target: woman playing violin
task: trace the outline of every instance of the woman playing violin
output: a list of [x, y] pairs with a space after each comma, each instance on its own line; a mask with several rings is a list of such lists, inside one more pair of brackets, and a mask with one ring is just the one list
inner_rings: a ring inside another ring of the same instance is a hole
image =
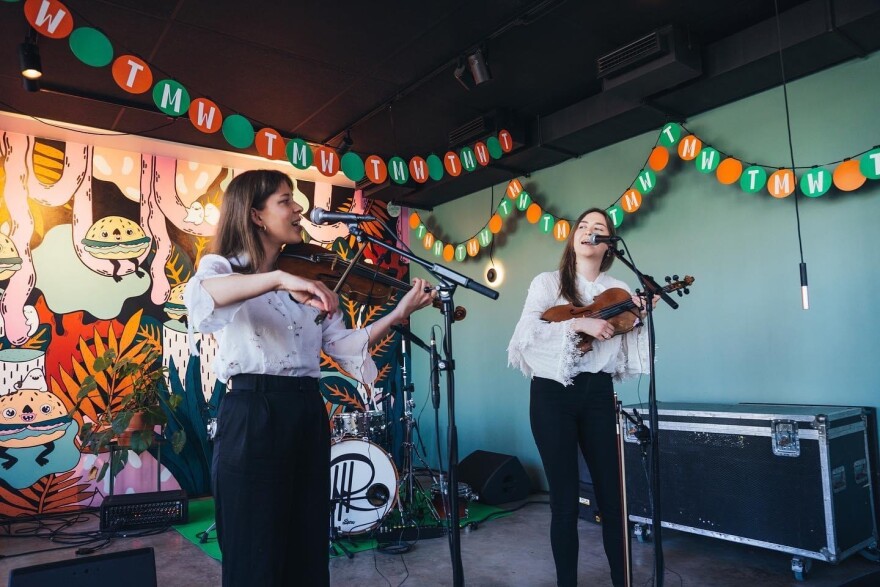
[[[345, 328], [335, 295], [325, 284], [275, 269], [276, 260], [284, 245], [303, 242], [302, 207], [293, 200], [291, 178], [275, 170], [246, 171], [232, 180], [226, 190], [212, 253], [204, 256], [184, 295], [192, 326], [202, 332], [215, 332], [219, 348], [213, 365], [219, 380], [227, 382], [227, 393], [221, 404], [213, 449], [212, 488], [215, 499], [218, 539], [223, 555], [223, 586], [329, 585], [328, 538], [330, 507], [330, 443], [328, 418], [318, 384], [321, 349], [365, 384], [373, 383], [378, 373], [368, 349], [394, 325], [431, 302], [431, 288], [420, 278], [390, 313], [363, 329], [353, 330]], [[327, 312], [327, 320], [315, 321], [319, 312]]]
[[[551, 512], [551, 544], [559, 586], [577, 585], [579, 471], [577, 450], [581, 451], [590, 470], [602, 519], [603, 542], [614, 585], [623, 585], [625, 568], [620, 491], [617, 457], [613, 381], [648, 371], [647, 334], [640, 328], [616, 336], [612, 323], [598, 318], [580, 317], [560, 322], [545, 322], [540, 318], [547, 309], [561, 304], [588, 305], [601, 293], [610, 288], [629, 290], [626, 284], [606, 274], [615, 258], [607, 243], [593, 245], [588, 242], [591, 234], [614, 236], [614, 226], [603, 209], [591, 208], [579, 216], [563, 250], [558, 271], [541, 273], [531, 282], [523, 311], [508, 348], [509, 363], [531, 378], [530, 395], [530, 423], [549, 485]], [[578, 348], [579, 332], [593, 337], [592, 348], [584, 354]], [[634, 295], [633, 301], [641, 309], [642, 300]]]

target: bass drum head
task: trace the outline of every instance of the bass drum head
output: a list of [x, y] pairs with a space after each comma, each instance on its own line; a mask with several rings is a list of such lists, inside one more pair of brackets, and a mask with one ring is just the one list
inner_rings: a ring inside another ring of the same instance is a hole
[[346, 439], [331, 445], [330, 478], [330, 488], [331, 510], [333, 514], [333, 524], [341, 534], [357, 534], [367, 532], [378, 526], [396, 504], [398, 478], [396, 468], [391, 458], [381, 447], [369, 441], [360, 439]]

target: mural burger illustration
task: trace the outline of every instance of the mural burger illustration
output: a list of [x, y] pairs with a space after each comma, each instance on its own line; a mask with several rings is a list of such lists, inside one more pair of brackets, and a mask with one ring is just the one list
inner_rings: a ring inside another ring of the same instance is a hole
[[173, 320], [178, 320], [186, 324], [187, 307], [184, 304], [183, 295], [187, 281], [177, 285], [171, 289], [168, 300], [164, 305], [164, 312]]
[[16, 246], [8, 236], [0, 233], [0, 281], [8, 279], [17, 271], [21, 268], [22, 260], [18, 253]]
[[20, 459], [8, 453], [8, 449], [16, 449], [36, 447], [42, 445], [43, 449], [35, 458], [35, 462], [42, 467], [50, 461], [46, 457], [55, 450], [55, 441], [63, 437], [73, 421], [61, 400], [51, 392], [34, 389], [20, 389], [0, 396], [0, 466], [7, 470], [11, 469]]
[[113, 267], [113, 280], [119, 282], [123, 278], [118, 274], [121, 267], [120, 260], [130, 260], [134, 265], [134, 271], [139, 278], [145, 275], [140, 270], [137, 258], [149, 250], [151, 240], [144, 232], [138, 224], [126, 218], [118, 216], [107, 216], [98, 220], [91, 226], [82, 242], [86, 251], [96, 258], [110, 260]]

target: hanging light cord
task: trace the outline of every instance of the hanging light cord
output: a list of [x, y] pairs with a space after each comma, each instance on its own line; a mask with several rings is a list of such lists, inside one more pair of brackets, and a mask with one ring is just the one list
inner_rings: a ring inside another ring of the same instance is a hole
[[[793, 179], [796, 184], [795, 165], [791, 128], [789, 104], [787, 90], [787, 84], [785, 72], [781, 34], [781, 22], [778, 4], [778, 0], [774, 0], [775, 16], [777, 31], [778, 51], [784, 100], [787, 131], [790, 155], [790, 159]], [[797, 234], [800, 259], [800, 276], [802, 291], [802, 297], [804, 309], [808, 309], [808, 301], [806, 296], [807, 278], [807, 268], [804, 259], [799, 211], [799, 202], [797, 184], [794, 187], [794, 198], [796, 218]]]

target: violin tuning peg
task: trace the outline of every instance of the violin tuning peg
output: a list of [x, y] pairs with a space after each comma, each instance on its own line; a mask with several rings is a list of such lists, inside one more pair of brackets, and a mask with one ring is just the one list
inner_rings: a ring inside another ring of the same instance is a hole
[[665, 278], [665, 282], [667, 283], [671, 283], [672, 280], [670, 276], [666, 276]]
[[673, 280], [678, 281], [680, 280], [678, 279], [680, 279], [678, 275], [673, 275]]
[[683, 294], [681, 290], [679, 290], [675, 293], [677, 293], [679, 297], [683, 297]]
[[635, 295], [640, 296], [642, 295], [641, 289], [637, 288], [635, 290]]
[[684, 288], [683, 291], [684, 294], [686, 295], [690, 293], [690, 292], [689, 288]]

